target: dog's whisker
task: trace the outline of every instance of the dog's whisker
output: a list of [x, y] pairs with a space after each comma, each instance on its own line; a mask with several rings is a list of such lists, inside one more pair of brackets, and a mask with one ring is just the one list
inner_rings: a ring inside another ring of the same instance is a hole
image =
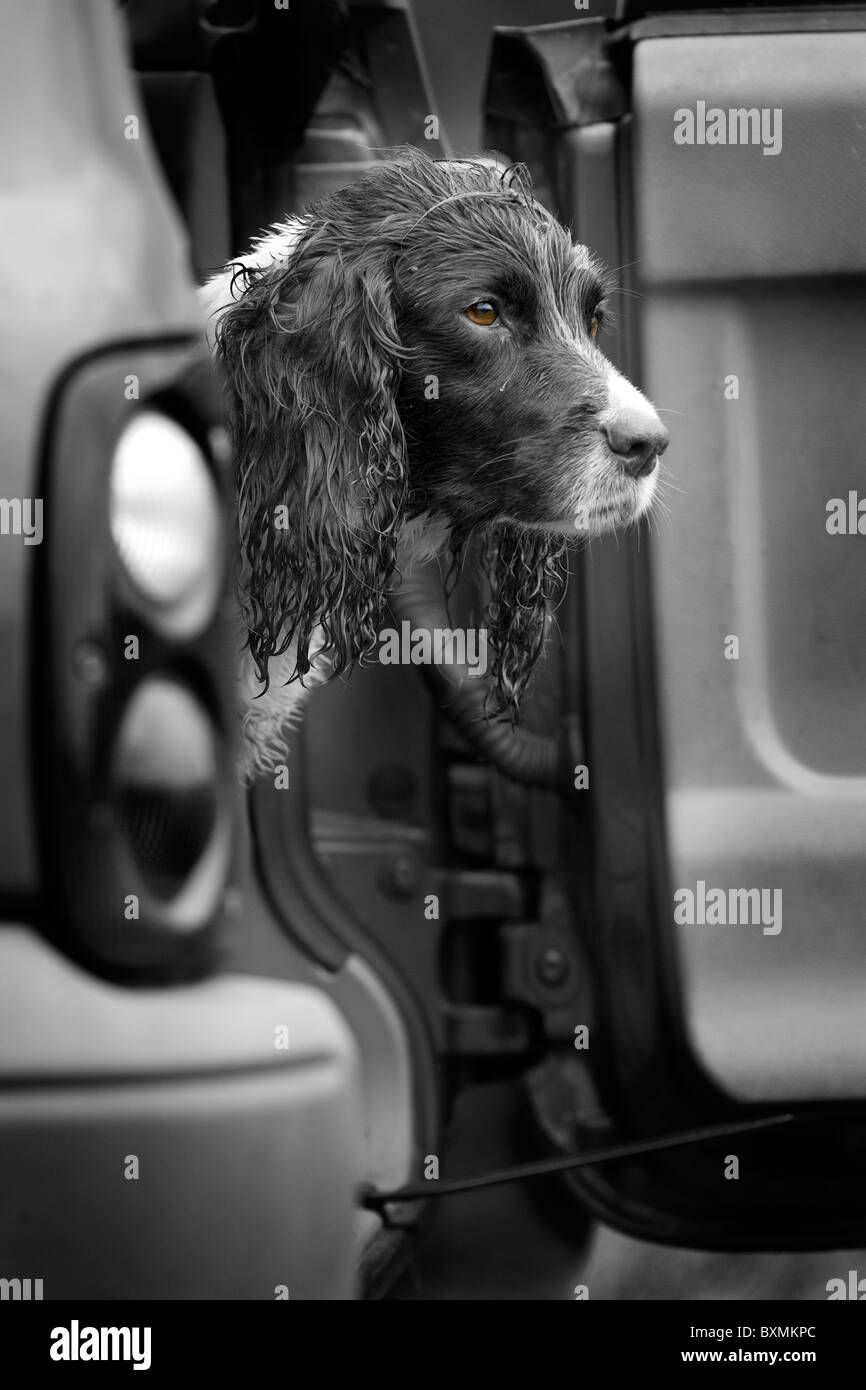
[[609, 292], [613, 296], [627, 298], [641, 301], [650, 304], [656, 302], [652, 297], [647, 295], [642, 292], [622, 286], [618, 286]]
[[657, 483], [657, 489], [662, 490], [679, 493], [683, 495], [688, 495], [686, 489], [680, 487], [669, 478], [664, 476], [660, 476]]
[[611, 267], [611, 270], [614, 275], [618, 275], [622, 273], [626, 270], [632, 269], [640, 264], [640, 260], [635, 260], [631, 262], [623, 263], [619, 266]]

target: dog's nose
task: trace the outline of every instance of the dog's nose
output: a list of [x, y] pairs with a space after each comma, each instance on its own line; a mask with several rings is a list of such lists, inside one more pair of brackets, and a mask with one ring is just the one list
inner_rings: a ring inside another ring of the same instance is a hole
[[670, 439], [668, 431], [655, 415], [649, 415], [646, 411], [624, 410], [618, 412], [607, 420], [602, 420], [599, 427], [612, 452], [617, 455], [626, 473], [635, 478], [650, 474], [655, 467], [657, 458], [668, 446]]

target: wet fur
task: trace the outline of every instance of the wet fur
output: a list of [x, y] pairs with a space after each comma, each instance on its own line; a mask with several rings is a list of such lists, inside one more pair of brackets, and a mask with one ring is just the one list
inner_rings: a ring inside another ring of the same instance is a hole
[[[244, 676], [249, 774], [277, 762], [298, 700], [269, 688], [319, 683], [376, 651], [389, 588], [430, 535], [458, 561], [472, 536], [481, 536], [480, 556], [489, 584], [490, 713], [514, 717], [543, 646], [546, 615], [561, 586], [564, 555], [576, 513], [588, 510], [590, 533], [629, 522], [645, 508], [651, 489], [613, 469], [598, 430], [614, 379], [631, 391], [589, 336], [592, 315], [611, 289], [607, 271], [532, 198], [525, 170], [504, 171], [485, 161], [436, 161], [410, 150], [312, 205], [307, 216], [278, 227], [204, 291], [216, 353], [225, 371], [238, 469], [239, 594], [249, 657]], [[503, 306], [502, 324], [488, 330], [469, 323], [462, 310], [477, 299], [495, 297]]]

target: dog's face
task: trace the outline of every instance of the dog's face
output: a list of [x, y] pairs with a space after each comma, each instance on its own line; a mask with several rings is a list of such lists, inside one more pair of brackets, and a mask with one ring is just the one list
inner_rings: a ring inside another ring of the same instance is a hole
[[667, 434], [650, 403], [613, 368], [598, 345], [612, 290], [606, 272], [530, 195], [524, 170], [507, 175], [487, 161], [434, 161], [411, 149], [315, 204], [303, 221], [267, 236], [219, 289], [216, 348], [226, 374], [238, 470], [238, 520], [241, 544], [240, 589], [251, 654], [262, 682], [271, 657], [295, 650], [296, 675], [306, 674], [314, 632], [337, 672], [374, 649], [406, 522], [427, 514], [430, 532], [446, 536], [456, 556], [472, 534], [482, 533], [481, 561], [493, 595], [486, 618], [492, 655], [491, 684], [503, 709], [514, 712], [543, 646], [548, 604], [558, 591], [567, 537], [598, 534], [632, 522], [649, 507]]
[[[597, 534], [631, 523], [647, 510], [656, 488], [658, 458], [668, 444], [668, 434], [650, 403], [610, 363], [599, 346], [613, 288], [610, 275], [586, 247], [574, 246], [564, 228], [516, 194], [512, 200], [469, 196], [464, 203], [465, 228], [460, 239], [442, 236], [436, 209], [415, 228], [416, 243], [397, 265], [397, 324], [407, 355], [397, 400], [407, 442], [412, 504], [419, 509], [443, 513], [460, 528], [510, 522], [567, 535]], [[461, 199], [441, 211], [452, 221]]]

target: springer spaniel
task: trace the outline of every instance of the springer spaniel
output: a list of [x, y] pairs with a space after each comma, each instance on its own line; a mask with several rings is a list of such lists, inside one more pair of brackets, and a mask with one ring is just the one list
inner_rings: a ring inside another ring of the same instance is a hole
[[210, 344], [224, 367], [238, 471], [239, 597], [246, 639], [241, 681], [244, 733], [241, 773], [246, 780], [283, 760], [286, 734], [308, 690], [375, 651], [389, 589], [416, 562], [446, 551], [457, 558], [471, 536], [481, 534], [493, 598], [486, 619], [494, 709], [513, 716], [543, 646], [546, 610], [559, 585], [568, 538], [600, 534], [635, 521], [650, 507], [668, 434], [652, 406], [607, 360], [598, 343], [613, 285], [608, 271], [532, 198], [523, 167], [502, 170], [489, 160], [434, 160], [411, 149], [315, 202], [306, 215], [277, 226], [202, 289]]

